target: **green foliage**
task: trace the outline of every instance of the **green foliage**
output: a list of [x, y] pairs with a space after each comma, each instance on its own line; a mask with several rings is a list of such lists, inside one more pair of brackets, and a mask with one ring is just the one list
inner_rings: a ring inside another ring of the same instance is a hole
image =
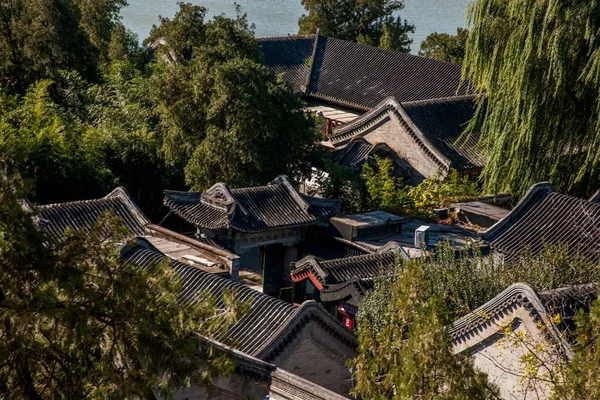
[[390, 159], [376, 158], [376, 165], [372, 166], [365, 162], [363, 168], [363, 177], [368, 198], [368, 208], [372, 209], [377, 208], [391, 211], [400, 214], [417, 216], [429, 219], [436, 219], [433, 210], [437, 208], [447, 207], [450, 203], [462, 201], [479, 195], [477, 184], [470, 181], [467, 176], [461, 177], [456, 170], [451, 170], [446, 178], [442, 180], [439, 175], [428, 178], [415, 187], [405, 186], [396, 178], [392, 174], [393, 165]]
[[416, 213], [423, 214], [430, 213], [436, 208], [448, 207], [451, 203], [464, 201], [473, 198], [479, 194], [479, 189], [476, 183], [469, 180], [469, 176], [460, 176], [457, 170], [452, 169], [443, 180], [438, 174], [426, 179], [415, 187], [406, 188], [408, 191], [408, 195], [414, 205]]
[[[198, 189], [204, 189], [218, 181], [224, 181], [234, 186], [264, 184], [283, 172], [291, 176], [306, 175], [310, 172], [310, 161], [316, 152], [318, 136], [313, 119], [302, 111], [303, 104], [280, 79], [266, 69], [261, 62], [261, 53], [243, 14], [234, 20], [220, 16], [205, 24], [203, 8], [182, 5], [173, 20], [163, 20], [163, 25], [176, 32], [195, 32], [193, 48], [189, 49], [190, 43], [186, 35], [180, 34], [173, 38], [175, 44], [173, 48], [167, 38], [167, 45], [179, 63], [160, 62], [156, 65], [153, 81], [153, 99], [164, 130], [163, 152], [167, 160], [174, 165], [185, 165], [186, 182]], [[162, 35], [162, 27], [154, 30], [154, 36]]]
[[598, 369], [600, 368], [600, 352], [598, 340], [600, 333], [600, 301], [596, 300], [590, 310], [589, 314], [578, 313], [577, 326], [577, 343], [575, 347], [575, 355], [568, 363], [563, 372], [564, 376], [562, 382], [554, 387], [553, 399], [560, 400], [593, 399], [600, 398], [600, 386], [596, 377]]
[[50, 95], [54, 83], [50, 81], [41, 81], [29, 89], [27, 93], [18, 103], [16, 108], [0, 117], [0, 149], [3, 154], [9, 154], [24, 175], [33, 180], [37, 193], [36, 199], [48, 203], [59, 201], [66, 197], [71, 199], [97, 197], [105, 194], [113, 184], [111, 173], [103, 167], [102, 155], [90, 142], [92, 138], [88, 136], [84, 126], [68, 120], [61, 112], [57, 104], [51, 100]]
[[203, 373], [197, 378], [207, 380], [215, 373], [232, 373], [233, 363], [227, 355], [214, 349], [203, 337], [225, 330], [247, 310], [247, 304], [236, 301], [235, 293], [227, 293], [220, 305], [207, 294], [200, 293], [196, 304], [186, 306], [177, 304], [181, 286], [178, 276], [168, 264], [158, 264], [145, 269], [121, 261], [119, 249], [125, 238], [124, 229], [116, 217], [107, 215], [89, 232], [67, 232], [63, 241], [55, 243], [38, 231], [32, 214], [25, 210], [21, 201], [25, 193], [22, 183], [3, 161], [0, 177], [0, 376], [0, 397], [8, 399], [75, 398], [103, 399], [112, 398], [153, 398], [152, 391], [169, 394], [175, 389], [186, 386], [202, 367]]
[[427, 36], [420, 46], [419, 55], [441, 61], [449, 62], [462, 65], [465, 53], [466, 42], [468, 37], [468, 30], [463, 28], [458, 28], [456, 35], [451, 35], [444, 33], [439, 33], [435, 32]]
[[472, 3], [469, 11], [470, 29], [463, 69], [464, 75], [475, 90], [483, 94], [467, 133], [481, 131], [483, 144], [490, 152], [490, 157], [483, 174], [487, 191], [495, 193], [503, 191], [522, 195], [533, 183], [550, 180], [559, 191], [574, 190], [584, 193], [595, 190], [598, 164], [600, 160], [600, 100], [598, 95], [600, 86], [600, 3], [583, 0], [572, 1], [552, 0], [480, 0]]
[[429, 297], [426, 283], [426, 273], [417, 262], [408, 262], [402, 268], [398, 268], [391, 284], [387, 283], [386, 287], [392, 290], [384, 303], [386, 306], [381, 329], [376, 330], [363, 319], [362, 306], [359, 315], [358, 335], [359, 341], [359, 354], [356, 359], [350, 362], [355, 373], [356, 385], [353, 394], [366, 398], [411, 399], [482, 399], [495, 398], [498, 392], [487, 380], [485, 374], [476, 371], [468, 356], [453, 355], [446, 326], [450, 323], [449, 315], [442, 300], [437, 296]]
[[414, 32], [414, 26], [409, 24], [398, 16], [393, 15], [404, 8], [403, 0], [371, 0], [367, 1], [351, 0], [302, 0], [302, 3], [309, 15], [302, 15], [299, 20], [299, 35], [314, 34], [318, 28], [323, 35], [403, 52], [409, 52], [412, 39], [409, 39], [408, 34]]
[[[469, 246], [463, 250], [457, 250], [449, 243], [439, 243], [437, 248], [421, 257], [407, 262], [399, 260], [394, 272], [376, 279], [374, 288], [362, 301], [358, 315], [359, 357], [352, 363], [356, 372], [357, 394], [367, 398], [413, 398], [413, 392], [423, 397], [434, 396], [418, 386], [409, 386], [422, 379], [428, 389], [440, 389], [434, 384], [428, 385], [429, 374], [454, 368], [446, 353], [448, 344], [445, 328], [453, 321], [470, 313], [515, 282], [526, 282], [539, 291], [600, 281], [600, 271], [597, 265], [566, 245], [545, 246], [537, 256], [524, 251], [511, 264], [502, 264], [481, 253], [479, 249]], [[562, 355], [531, 341], [525, 334], [508, 329], [503, 342], [526, 350], [519, 362], [524, 371], [515, 371], [532, 389], [542, 382], [554, 389], [556, 399], [597, 398], [598, 389], [592, 375], [597, 371], [599, 359], [596, 344], [600, 325], [598, 321], [600, 304], [595, 304], [588, 318], [579, 317], [579, 342], [574, 359], [564, 368]], [[455, 395], [437, 394], [438, 398], [466, 398]], [[472, 377], [471, 367], [465, 366], [466, 377]], [[482, 396], [481, 392], [471, 396]]]
[[317, 176], [317, 182], [320, 189], [320, 195], [325, 198], [339, 199], [342, 203], [341, 207], [343, 213], [353, 213], [363, 211], [364, 195], [363, 183], [360, 176], [350, 169], [342, 166], [329, 158], [324, 161], [324, 173]]
[[[570, 251], [566, 244], [546, 245], [539, 254], [533, 255], [527, 250], [522, 251], [511, 263], [500, 263], [492, 257], [484, 256], [479, 248], [471, 243], [461, 250], [454, 249], [452, 243], [440, 242], [435, 249], [414, 261], [424, 271], [427, 296], [439, 296], [446, 305], [452, 320], [462, 317], [485, 303], [515, 282], [522, 282], [532, 285], [538, 292], [568, 286], [600, 281], [600, 271], [596, 264], [577, 251]], [[381, 310], [377, 304], [380, 299], [390, 296], [395, 277], [381, 277], [376, 285], [379, 289], [369, 293], [361, 305], [362, 318], [368, 321], [369, 326], [378, 327]]]
[[127, 3], [123, 0], [7, 0], [0, 3], [0, 61], [0, 86], [15, 92], [23, 92], [29, 84], [41, 79], [55, 79], [61, 70], [75, 70], [87, 78], [96, 79], [99, 66], [106, 62], [108, 46], [118, 15], [119, 9]]
[[420, 260], [430, 283], [430, 294], [443, 294], [443, 299], [454, 318], [458, 318], [474, 310], [514, 283], [523, 282], [532, 285], [538, 292], [568, 286], [600, 281], [600, 271], [596, 264], [577, 251], [570, 251], [567, 244], [546, 245], [539, 254], [533, 255], [527, 250], [522, 251], [511, 263], [500, 263], [492, 257], [484, 256], [478, 248], [469, 246], [463, 250], [457, 251], [448, 243], [443, 244]]
[[369, 208], [389, 210], [401, 214], [407, 214], [412, 208], [412, 203], [406, 191], [402, 186], [398, 179], [392, 175], [393, 167], [392, 160], [385, 158], [380, 158], [376, 157], [376, 165], [372, 166], [368, 163], [363, 164], [363, 177], [368, 197]]

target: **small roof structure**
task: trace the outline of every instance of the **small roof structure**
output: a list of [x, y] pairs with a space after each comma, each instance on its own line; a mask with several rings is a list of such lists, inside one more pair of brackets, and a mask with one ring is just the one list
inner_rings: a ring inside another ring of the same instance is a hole
[[480, 201], [469, 201], [471, 202], [456, 203], [450, 204], [450, 208], [454, 210], [461, 221], [484, 228], [489, 228], [510, 213], [510, 210]]
[[321, 113], [324, 118], [342, 123], [347, 123], [352, 121], [357, 118], [362, 114], [361, 112], [352, 110], [320, 101], [309, 101], [305, 109], [317, 113]]
[[486, 165], [487, 157], [478, 144], [479, 135], [472, 134], [468, 137], [463, 137], [464, 130], [474, 114], [474, 104], [475, 96], [454, 96], [441, 98], [411, 102], [402, 102], [394, 97], [388, 97], [375, 106], [372, 110], [366, 113], [352, 122], [333, 129], [329, 139], [334, 147], [338, 149], [348, 145], [352, 139], [364, 136], [383, 124], [393, 120], [400, 122], [396, 129], [403, 129], [409, 134], [414, 144], [422, 149], [426, 156], [430, 159], [441, 169], [446, 171], [452, 168], [463, 171], [481, 168]]
[[[330, 226], [329, 235], [341, 241], [354, 244], [367, 253], [381, 251], [388, 246], [391, 241], [401, 247], [403, 251], [411, 257], [420, 257], [422, 252], [421, 248], [415, 246], [415, 231], [423, 226], [429, 227], [429, 240], [427, 246], [434, 246], [441, 241], [447, 241], [456, 249], [465, 248], [468, 244], [481, 241], [475, 232], [457, 225], [444, 225], [430, 222], [411, 217], [402, 217], [382, 211], [377, 210], [368, 212], [337, 217], [330, 219]], [[396, 224], [401, 225], [401, 229], [393, 229]], [[362, 228], [366, 234], [360, 233]]]
[[292, 265], [291, 278], [295, 283], [307, 279], [320, 291], [320, 297], [322, 301], [334, 301], [343, 300], [354, 305], [358, 305], [366, 293], [373, 288], [373, 278], [389, 273], [395, 265], [399, 258], [408, 259], [408, 255], [395, 243], [391, 243], [380, 251], [368, 254], [324, 261], [311, 256], [307, 256]]
[[119, 186], [103, 198], [45, 205], [40, 206], [36, 220], [40, 230], [48, 235], [51, 240], [58, 242], [62, 240], [67, 229], [75, 231], [90, 231], [101, 216], [110, 211], [121, 220], [126, 230], [126, 238], [145, 237], [159, 249], [174, 258], [211, 273], [228, 275], [225, 266], [240, 257], [219, 247], [198, 241], [151, 223], [131, 198], [125, 188]]
[[328, 200], [302, 195], [293, 185], [287, 176], [282, 175], [266, 186], [232, 189], [223, 183], [217, 183], [205, 192], [187, 192], [165, 191], [164, 203], [171, 211], [196, 227], [211, 230], [233, 229], [237, 231], [250, 233], [270, 231], [288, 228], [306, 227], [326, 220], [339, 213], [340, 205], [339, 200]]
[[112, 211], [122, 221], [129, 236], [143, 235], [145, 228], [150, 222], [136, 205], [123, 187], [118, 187], [103, 198], [45, 205], [40, 206], [38, 217], [38, 227], [54, 240], [61, 240], [67, 227], [75, 231], [87, 231], [91, 229], [100, 217], [108, 211]]
[[360, 44], [315, 34], [308, 36], [293, 36], [258, 39], [264, 54], [266, 66], [277, 74], [283, 74], [283, 78], [298, 92], [309, 98], [364, 112], [369, 110], [389, 96], [394, 96], [401, 102], [415, 101], [453, 96], [467, 93], [466, 85], [461, 85], [461, 69], [459, 65]]
[[[239, 300], [249, 302], [250, 308], [246, 315], [226, 332], [218, 333], [213, 339], [231, 346], [235, 349], [253, 357], [269, 362], [273, 360], [299, 331], [313, 318], [325, 326], [340, 339], [354, 348], [357, 344], [355, 335], [330, 315], [315, 301], [307, 301], [298, 307], [229, 280], [208, 273], [172, 259], [171, 266], [181, 275], [183, 290], [179, 300], [181, 304], [193, 304], [197, 302], [196, 293], [208, 291], [220, 302], [224, 290], [236, 291]], [[133, 245], [125, 246], [122, 251], [122, 256], [128, 263], [144, 268], [149, 268], [162, 262], [166, 257], [143, 238], [139, 238]]]
[[600, 254], [600, 204], [592, 201], [577, 198], [557, 193], [548, 182], [535, 184], [512, 211], [486, 231], [481, 233], [482, 239], [489, 243], [493, 251], [503, 256], [505, 261], [509, 261], [515, 258], [524, 250], [528, 250], [530, 254], [536, 255], [547, 245], [566, 244], [570, 252], [578, 252], [594, 261], [599, 261]]

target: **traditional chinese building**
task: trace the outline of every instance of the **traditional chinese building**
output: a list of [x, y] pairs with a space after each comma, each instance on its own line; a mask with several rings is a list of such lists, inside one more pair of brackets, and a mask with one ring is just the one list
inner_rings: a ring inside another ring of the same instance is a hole
[[[383, 144], [389, 150], [379, 155], [392, 159], [397, 176], [409, 177], [412, 184], [417, 184], [425, 178], [429, 178], [440, 172], [444, 177], [452, 169], [473, 177], [477, 176], [487, 161], [485, 153], [478, 145], [479, 135], [463, 136], [463, 132], [474, 113], [474, 96], [453, 96], [444, 98], [406, 102], [400, 102], [396, 97], [388, 97], [371, 110], [352, 122], [333, 129], [329, 137], [329, 144], [336, 149], [335, 155], [343, 162], [345, 158], [353, 159], [361, 156], [370, 145], [372, 153]], [[343, 159], [336, 154], [344, 154]]]
[[360, 302], [366, 293], [374, 287], [374, 278], [389, 273], [393, 268], [400, 258], [409, 258], [394, 242], [375, 253], [330, 260], [319, 260], [312, 256], [308, 256], [293, 264], [291, 275], [292, 279], [295, 283], [295, 301], [302, 301], [312, 299], [324, 303], [326, 308], [349, 328], [354, 328], [356, 316]]
[[307, 228], [328, 220], [339, 213], [340, 205], [339, 200], [328, 200], [303, 195], [297, 190], [286, 176], [280, 176], [266, 186], [232, 189], [222, 183], [217, 183], [205, 192], [165, 192], [164, 204], [175, 214], [196, 227], [198, 237], [208, 236], [216, 238], [234, 253], [244, 255], [245, 261], [257, 263], [262, 271], [264, 292], [278, 296], [283, 282], [289, 279], [289, 264], [298, 259], [296, 245], [304, 240]]
[[489, 244], [494, 255], [498, 258], [507, 262], [515, 260], [522, 251], [526, 250], [532, 255], [537, 255], [543, 250], [544, 246], [562, 244], [567, 245], [570, 253], [576, 252], [594, 261], [600, 260], [600, 232], [597, 228], [600, 224], [600, 206], [597, 194], [588, 200], [580, 199], [557, 193], [549, 183], [539, 183], [532, 187], [513, 210], [489, 229], [481, 234], [482, 239]]
[[461, 81], [461, 69], [459, 65], [322, 36], [316, 35], [259, 39], [267, 67], [279, 75], [308, 102], [308, 110], [319, 113], [325, 117], [326, 140], [323, 144], [334, 152], [334, 160], [359, 171], [363, 164], [375, 155], [392, 159], [394, 174], [415, 184], [440, 172], [443, 178], [451, 167], [474, 178], [487, 161], [487, 156], [477, 144], [480, 135], [474, 134], [468, 137], [461, 135], [474, 113], [474, 96], [469, 95], [466, 83]]
[[[197, 298], [194, 294], [209, 291], [218, 302], [224, 291], [235, 293], [238, 300], [249, 304], [249, 311], [236, 323], [226, 331], [220, 332], [210, 339], [228, 346], [234, 350], [239, 363], [234, 376], [218, 378], [213, 384], [221, 398], [244, 398], [253, 397], [264, 398], [269, 392], [278, 394], [284, 399], [302, 394], [311, 399], [337, 399], [341, 395], [347, 395], [352, 385], [351, 373], [345, 363], [346, 359], [355, 357], [357, 343], [355, 335], [314, 301], [308, 301], [296, 306], [252, 289], [238, 283], [210, 274], [174, 259], [170, 264], [182, 278], [182, 303], [193, 305]], [[123, 248], [122, 256], [129, 264], [144, 268], [151, 268], [164, 260], [165, 256], [146, 239], [140, 238], [134, 243]], [[175, 398], [204, 398], [204, 389], [198, 385], [178, 394]], [[284, 372], [292, 371], [294, 375]]]
[[[290, 36], [258, 39], [263, 51], [267, 68], [278, 74], [297, 92], [316, 107], [326, 105], [330, 110], [321, 109], [325, 116], [342, 111], [364, 113], [374, 108], [388, 97], [395, 97], [400, 103], [449, 97], [468, 93], [466, 86], [461, 84], [461, 66], [454, 64], [324, 36], [318, 34], [307, 36]], [[343, 121], [344, 117], [335, 120]]]
[[[357, 343], [354, 335], [314, 302], [307, 302], [298, 307], [251, 289], [227, 279], [233, 263], [238, 261], [238, 256], [225, 250], [151, 224], [123, 188], [118, 188], [103, 198], [41, 206], [36, 217], [37, 226], [47, 234], [50, 242], [60, 242], [67, 230], [88, 231], [107, 213], [114, 214], [123, 224], [127, 241], [121, 251], [121, 256], [130, 265], [143, 268], [151, 268], [167, 259], [182, 279], [182, 295], [179, 301], [183, 303], [194, 302], [198, 292], [209, 291], [218, 301], [224, 290], [235, 291], [240, 301], [247, 301], [250, 307], [249, 312], [228, 331], [207, 340], [218, 349], [230, 353], [236, 361], [236, 369], [232, 375], [215, 377], [208, 394], [205, 387], [196, 385], [176, 393], [176, 399], [235, 399], [252, 397], [263, 398], [267, 396], [283, 400], [300, 398], [336, 400], [344, 399], [352, 385], [350, 372], [345, 364], [345, 359], [355, 357]], [[313, 361], [318, 355], [322, 361], [316, 368]], [[328, 349], [324, 357], [322, 349]]]
[[[598, 284], [593, 284], [567, 287], [559, 289], [539, 292], [527, 284], [518, 283], [513, 285], [470, 314], [456, 321], [450, 328], [451, 341], [455, 353], [466, 353], [473, 357], [475, 367], [487, 374], [490, 382], [496, 384], [500, 390], [501, 397], [505, 399], [528, 398], [533, 393], [536, 399], [545, 399], [550, 397], [551, 391], [548, 378], [562, 360], [571, 358], [573, 354], [572, 347], [575, 343], [575, 316], [578, 310], [588, 311], [598, 292]], [[533, 348], [536, 354], [530, 353]]]
[[118, 187], [103, 198], [52, 204], [40, 206], [36, 220], [39, 227], [51, 240], [58, 241], [62, 240], [67, 229], [75, 231], [89, 231], [98, 222], [99, 218], [109, 213], [117, 217], [126, 230], [125, 238], [144, 237], [159, 249], [170, 257], [208, 272], [230, 277], [239, 269], [239, 256], [220, 247], [181, 235], [165, 228], [152, 224], [138, 207], [123, 187]]

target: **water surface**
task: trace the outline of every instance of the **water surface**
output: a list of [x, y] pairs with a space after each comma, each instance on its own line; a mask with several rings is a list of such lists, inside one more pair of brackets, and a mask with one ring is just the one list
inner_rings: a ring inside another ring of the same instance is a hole
[[[416, 27], [416, 31], [412, 36], [413, 40], [412, 53], [417, 52], [421, 42], [426, 36], [435, 31], [449, 33], [455, 33], [457, 28], [464, 26], [464, 17], [469, 0], [405, 0], [405, 9], [400, 12], [401, 16]], [[236, 0], [247, 14], [250, 22], [255, 24], [256, 37], [281, 36], [297, 33], [297, 24], [298, 18], [304, 11], [299, 0]], [[177, 4], [178, 0], [129, 0], [129, 6], [122, 11], [123, 20], [126, 26], [143, 39], [147, 36], [153, 24], [158, 24], [158, 16], [172, 17], [178, 8]], [[234, 0], [186, 0], [192, 3], [204, 6], [209, 10], [209, 15], [225, 14], [231, 16], [235, 15]]]

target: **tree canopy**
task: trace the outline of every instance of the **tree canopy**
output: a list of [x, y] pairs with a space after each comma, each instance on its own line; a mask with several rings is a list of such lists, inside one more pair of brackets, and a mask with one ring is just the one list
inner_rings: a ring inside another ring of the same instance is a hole
[[126, 5], [126, 0], [7, 0], [0, 3], [0, 61], [0, 87], [19, 92], [38, 79], [54, 78], [59, 70], [75, 70], [87, 78], [95, 80], [98, 76], [98, 68], [108, 60], [108, 47], [120, 8]]
[[462, 65], [465, 53], [466, 41], [468, 37], [468, 30], [463, 28], [458, 28], [456, 35], [452, 35], [445, 33], [439, 33], [435, 32], [427, 36], [420, 46], [419, 55], [441, 61], [449, 62]]
[[464, 74], [473, 89], [482, 94], [475, 115], [467, 133], [481, 130], [483, 144], [490, 150], [490, 158], [483, 174], [486, 189], [491, 192], [506, 191], [521, 195], [534, 183], [549, 180], [561, 191], [589, 192], [597, 185], [598, 165], [600, 158], [600, 17], [600, 3], [587, 1], [535, 0], [479, 0], [472, 3], [469, 10], [470, 32], [465, 53]]
[[67, 232], [63, 240], [58, 241], [46, 236], [37, 229], [35, 216], [22, 200], [26, 194], [21, 181], [12, 171], [9, 163], [4, 160], [0, 164], [0, 331], [0, 397], [8, 399], [76, 398], [87, 399], [130, 398], [153, 398], [154, 391], [166, 394], [189, 384], [192, 378], [208, 379], [216, 373], [230, 373], [233, 365], [227, 354], [214, 351], [203, 337], [225, 329], [242, 315], [247, 305], [236, 301], [234, 293], [225, 294], [223, 306], [219, 306], [208, 294], [198, 293], [198, 303], [186, 306], [178, 302], [181, 286], [180, 279], [167, 263], [142, 268], [132, 263], [123, 263], [119, 250], [126, 238], [121, 222], [115, 216], [105, 215], [90, 232]]
[[401, 18], [397, 13], [404, 8], [404, 2], [400, 0], [370, 0], [366, 1], [358, 0], [301, 0], [308, 15], [302, 15], [299, 20], [299, 35], [314, 34], [318, 28], [323, 35], [402, 52], [409, 52], [412, 41], [407, 34], [414, 32], [414, 27]]
[[317, 153], [319, 136], [311, 116], [303, 112], [303, 103], [281, 79], [266, 69], [262, 62], [262, 53], [243, 14], [232, 20], [219, 16], [204, 24], [204, 8], [181, 4], [181, 9], [172, 20], [163, 19], [161, 27], [152, 30], [151, 41], [164, 36], [167, 54], [175, 56], [176, 64], [167, 57], [158, 60], [153, 77], [153, 97], [164, 133], [163, 151], [168, 162], [184, 164], [186, 182], [198, 189], [204, 189], [218, 181], [224, 181], [234, 186], [265, 184], [281, 173], [296, 176], [310, 173], [310, 159]]
[[[141, 47], [135, 36], [118, 21], [116, 14], [122, 3], [117, 1], [76, 1], [79, 12], [72, 14], [73, 8], [50, 8], [62, 19], [75, 18], [63, 29], [79, 26], [77, 33], [84, 41], [79, 44], [57, 39], [55, 44], [68, 61], [83, 55], [91, 70], [76, 62], [48, 62], [49, 52], [37, 54], [31, 62], [47, 65], [46, 69], [27, 68], [31, 76], [18, 69], [27, 64], [11, 62], [7, 55], [0, 64], [0, 75], [4, 80], [0, 87], [0, 154], [9, 154], [19, 169], [34, 185], [32, 200], [41, 203], [69, 201], [102, 196], [118, 185], [126, 186], [149, 217], [161, 219], [165, 211], [161, 201], [164, 189], [184, 190], [187, 184], [202, 190], [220, 180], [238, 186], [267, 183], [281, 173], [296, 177], [309, 173], [312, 162], [319, 154], [319, 137], [312, 117], [303, 112], [303, 102], [275, 75], [262, 65], [262, 52], [244, 15], [232, 19], [221, 16], [206, 21], [206, 9], [182, 2], [174, 19], [162, 18], [147, 40], [148, 48]], [[27, 32], [30, 22], [23, 13], [35, 4], [14, 0], [0, 6], [14, 31]], [[16, 43], [15, 52], [33, 56], [25, 43]], [[8, 42], [3, 40], [0, 31], [0, 51], [12, 51]], [[49, 9], [41, 7], [31, 8], [45, 18]]]
[[[441, 298], [437, 296], [429, 296], [426, 288], [424, 270], [415, 262], [409, 262], [397, 270], [392, 279], [386, 286], [389, 290], [383, 303], [384, 312], [375, 316], [383, 320], [379, 323], [371, 318], [375, 313], [364, 314], [361, 306], [358, 323], [359, 355], [350, 362], [355, 372], [356, 385], [354, 392], [362, 398], [411, 399], [491, 399], [497, 397], [497, 390], [487, 382], [486, 374], [476, 371], [469, 356], [453, 355], [446, 326], [450, 323], [449, 314]], [[369, 303], [369, 296], [376, 296], [375, 300], [378, 304], [382, 298], [377, 296], [380, 288], [376, 286], [374, 294], [368, 294], [365, 301]]]

